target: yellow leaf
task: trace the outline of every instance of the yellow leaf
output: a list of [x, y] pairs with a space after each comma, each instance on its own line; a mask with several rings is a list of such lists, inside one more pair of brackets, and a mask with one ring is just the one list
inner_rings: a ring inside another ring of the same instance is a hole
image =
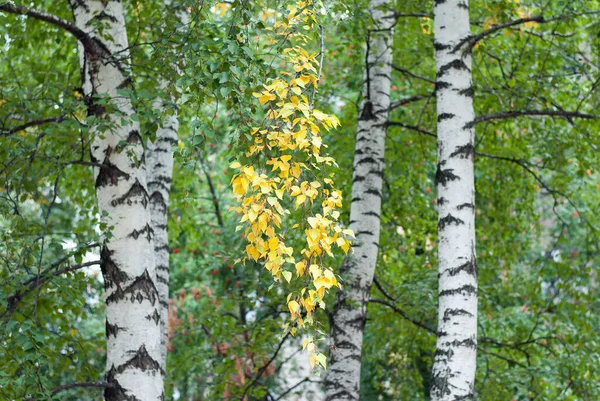
[[241, 165], [239, 162], [235, 161], [236, 162], [231, 163], [229, 167], [233, 169], [238, 169], [242, 166]]

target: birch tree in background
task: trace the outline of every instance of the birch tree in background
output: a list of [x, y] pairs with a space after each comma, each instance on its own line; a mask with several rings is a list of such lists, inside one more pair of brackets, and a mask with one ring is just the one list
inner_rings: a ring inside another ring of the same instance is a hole
[[[153, 246], [153, 231], [148, 207], [150, 200], [147, 184], [143, 141], [136, 120], [123, 125], [119, 114], [126, 119], [136, 113], [129, 98], [119, 94], [117, 90], [127, 88], [131, 81], [128, 70], [122, 61], [129, 57], [123, 6], [120, 1], [88, 1], [71, 0], [76, 27], [88, 34], [93, 45], [80, 45], [80, 58], [83, 88], [89, 112], [100, 118], [106, 115], [108, 107], [112, 109], [109, 129], [101, 131], [98, 127], [91, 127], [95, 134], [91, 150], [92, 162], [98, 164], [95, 168], [96, 188], [99, 209], [111, 235], [106, 238], [101, 254], [103, 274], [106, 292], [106, 324], [107, 346], [106, 380], [112, 387], [105, 389], [105, 401], [136, 400], [158, 400], [163, 398], [163, 383], [160, 364], [160, 317]], [[101, 104], [99, 100], [106, 100], [108, 105]]]
[[349, 253], [342, 265], [343, 289], [337, 292], [331, 322], [332, 347], [331, 358], [325, 381], [327, 400], [358, 400], [360, 395], [360, 377], [363, 336], [367, 306], [377, 260], [380, 225], [381, 196], [383, 177], [386, 128], [390, 104], [391, 72], [393, 32], [392, 3], [386, 0], [371, 0], [369, 6], [373, 27], [368, 31], [366, 55], [365, 78], [363, 89], [364, 101], [358, 123], [355, 149], [351, 209], [350, 214], [350, 227], [356, 235], [353, 247], [353, 253]]
[[[154, 253], [156, 266], [157, 286], [160, 308], [160, 358], [159, 362], [163, 373], [166, 372], [168, 336], [169, 266], [168, 208], [173, 172], [173, 157], [172, 146], [178, 142], [179, 119], [176, 95], [166, 99], [157, 98], [153, 106], [162, 116], [167, 107], [173, 108], [173, 113], [165, 117], [157, 131], [155, 140], [148, 142], [146, 151], [148, 188], [150, 195], [150, 203], [151, 225], [154, 232]], [[177, 10], [176, 15], [181, 26], [186, 26], [190, 20], [185, 10]], [[169, 83], [163, 77], [158, 86], [166, 93]], [[166, 0], [165, 5], [170, 6], [171, 2]], [[179, 74], [179, 69], [175, 66], [176, 70]]]
[[477, 331], [477, 272], [475, 255], [474, 156], [474, 120], [471, 54], [466, 41], [470, 36], [469, 10], [467, 0], [434, 0], [434, 42], [436, 62], [436, 80], [438, 148], [438, 165], [436, 175], [439, 215], [438, 223], [439, 297], [437, 342], [432, 375], [431, 400], [471, 400], [474, 396], [474, 385], [476, 366]]

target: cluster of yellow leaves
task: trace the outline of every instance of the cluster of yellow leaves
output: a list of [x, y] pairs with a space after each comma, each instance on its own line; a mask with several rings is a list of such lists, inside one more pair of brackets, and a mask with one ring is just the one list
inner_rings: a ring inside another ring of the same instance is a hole
[[[322, 142], [321, 131], [339, 127], [338, 118], [313, 108], [307, 97], [317, 86], [319, 65], [317, 54], [308, 52], [304, 47], [310, 40], [304, 33], [317, 23], [311, 0], [301, 0], [288, 8], [287, 22], [277, 21], [270, 29], [276, 39], [290, 41], [291, 45], [281, 52], [288, 68], [253, 95], [266, 110], [266, 117], [262, 126], [253, 128], [250, 133], [252, 139], [245, 155], [254, 165], [243, 165], [236, 161], [229, 166], [236, 171], [230, 183], [239, 206], [233, 208], [241, 217], [238, 230], [244, 229], [247, 242], [244, 260], [262, 261], [276, 281], [291, 281], [294, 274], [305, 286], [287, 295], [287, 304], [293, 324], [291, 334], [296, 334], [296, 327], [314, 324], [313, 314], [317, 307], [325, 309], [324, 297], [328, 289], [341, 287], [333, 271], [324, 265], [324, 256], [333, 256], [333, 247], [340, 247], [346, 254], [350, 247], [349, 237], [353, 237], [352, 231], [341, 227], [338, 223], [342, 198], [340, 191], [335, 190], [331, 176], [319, 179], [316, 173], [325, 165], [336, 165], [334, 159], [322, 153], [326, 146]], [[286, 207], [304, 211], [305, 220], [290, 227], [294, 230], [301, 226], [306, 237], [306, 246], [298, 253], [286, 245], [284, 216], [291, 213]], [[308, 349], [311, 366], [326, 365], [326, 355], [319, 353], [311, 335], [305, 342], [304, 348]]]

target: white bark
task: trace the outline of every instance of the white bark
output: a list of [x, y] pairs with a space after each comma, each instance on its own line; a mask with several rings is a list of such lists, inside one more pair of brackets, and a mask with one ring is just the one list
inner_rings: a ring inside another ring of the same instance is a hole
[[468, 0], [434, 0], [434, 43], [436, 59], [436, 85], [438, 128], [438, 168], [436, 174], [439, 218], [438, 222], [439, 296], [438, 335], [432, 375], [431, 401], [473, 400], [474, 396], [474, 385], [476, 366], [477, 328], [477, 275], [475, 251], [474, 125], [473, 94], [470, 50], [456, 46], [470, 36]]
[[392, 2], [385, 0], [370, 0], [369, 8], [373, 23], [367, 39], [365, 82], [363, 88], [365, 100], [358, 123], [355, 149], [350, 224], [356, 235], [352, 253], [347, 256], [342, 265], [343, 290], [337, 292], [331, 321], [332, 349], [325, 382], [328, 401], [358, 400], [360, 392], [360, 375], [363, 334], [368, 300], [377, 260], [380, 225], [380, 216], [386, 130], [390, 101], [392, 50], [393, 33]]
[[[106, 291], [106, 315], [107, 355], [106, 380], [115, 386], [104, 391], [106, 401], [159, 400], [163, 398], [163, 381], [159, 364], [160, 352], [160, 319], [153, 246], [153, 233], [147, 208], [149, 201], [146, 180], [144, 149], [137, 121], [121, 126], [121, 118], [113, 115], [108, 117], [112, 124], [109, 129], [101, 131], [96, 127], [90, 127], [95, 136], [91, 149], [92, 161], [100, 166], [95, 168], [96, 190], [99, 208], [112, 236], [106, 238], [101, 254], [103, 273]], [[109, 97], [111, 106], [126, 118], [134, 113], [130, 98], [116, 94], [118, 89], [125, 88], [130, 84], [129, 72], [121, 60], [129, 58], [123, 6], [120, 1], [71, 0], [76, 26], [94, 38], [94, 48], [80, 46], [80, 56], [84, 93], [87, 100], [89, 112], [103, 118], [108, 108], [96, 102], [99, 97]]]
[[[148, 188], [150, 195], [150, 203], [151, 223], [154, 233], [154, 245], [157, 281], [157, 288], [159, 297], [161, 353], [159, 363], [163, 372], [166, 372], [168, 333], [169, 268], [168, 208], [170, 190], [173, 172], [173, 154], [171, 150], [173, 144], [177, 144], [179, 124], [177, 109], [174, 109], [173, 114], [166, 117], [157, 131], [155, 141], [147, 143], [146, 155]], [[178, 99], [169, 99], [172, 106], [166, 106], [165, 102], [160, 98], [154, 103], [154, 107], [160, 114], [164, 113], [166, 107], [173, 107]], [[187, 25], [189, 21], [186, 11], [180, 11], [176, 14], [183, 26]], [[169, 83], [163, 79], [158, 86], [163, 89], [167, 88]], [[171, 2], [166, 0], [164, 5], [169, 6]]]

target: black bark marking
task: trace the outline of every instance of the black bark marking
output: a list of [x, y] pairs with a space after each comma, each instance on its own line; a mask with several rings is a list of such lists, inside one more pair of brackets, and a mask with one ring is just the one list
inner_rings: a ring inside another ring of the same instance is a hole
[[372, 102], [368, 101], [364, 104], [360, 117], [359, 116], [359, 120], [361, 120], [366, 121], [375, 119], [374, 111], [373, 110], [373, 106]]
[[474, 93], [472, 85], [471, 87], [459, 91], [458, 94], [464, 96], [472, 98], [474, 94]]
[[115, 369], [118, 374], [122, 373], [126, 370], [131, 368], [136, 369], [143, 371], [151, 370], [160, 371], [160, 367], [159, 363], [150, 356], [147, 351], [143, 343], [138, 350], [133, 352], [134, 356], [129, 360], [121, 365], [116, 367]]
[[368, 194], [373, 195], [378, 197], [382, 197], [381, 193], [376, 189], [367, 189], [369, 190], [365, 191], [365, 194]]
[[107, 156], [99, 168], [99, 172], [95, 184], [95, 188], [99, 188], [103, 187], [107, 185], [117, 185], [120, 178], [129, 179], [130, 175], [122, 171], [115, 165], [111, 163]]
[[379, 219], [380, 217], [381, 216], [377, 213], [373, 211], [369, 211], [369, 212], [362, 213], [362, 215], [369, 216], [373, 216]]
[[466, 338], [468, 339], [460, 340], [461, 341], [457, 340], [456, 339], [450, 342], [445, 342], [444, 345], [452, 347], [463, 347], [475, 349], [477, 345], [476, 341], [472, 338]]
[[442, 81], [436, 81], [435, 86], [435, 90], [438, 91], [444, 89], [450, 88], [452, 86], [450, 83]]
[[126, 331], [126, 329], [119, 326], [115, 324], [113, 325], [108, 322], [108, 320], [106, 320], [105, 327], [105, 332], [107, 339], [111, 335], [112, 335], [116, 338], [118, 334], [119, 331]]
[[[448, 384], [448, 377], [446, 372], [438, 372], [432, 376], [431, 382], [432, 390], [432, 394], [436, 394], [438, 398], [442, 398], [445, 395], [451, 394]], [[437, 355], [437, 350], [436, 353]]]
[[104, 397], [105, 401], [141, 401], [132, 395], [128, 396], [123, 388], [119, 383], [115, 376], [118, 373], [113, 365], [106, 375], [106, 381], [114, 386], [110, 387], [107, 387], [104, 392]]
[[444, 322], [448, 322], [453, 316], [459, 316], [461, 315], [471, 317], [473, 316], [473, 314], [463, 309], [446, 309], [444, 312], [443, 320]]
[[454, 152], [450, 154], [450, 157], [454, 157], [458, 156], [462, 159], [470, 158], [474, 156], [475, 151], [474, 147], [472, 143], [468, 143], [468, 144], [461, 146], [457, 146]]
[[448, 214], [448, 215], [438, 220], [438, 230], [444, 230], [448, 225], [452, 224], [459, 225], [464, 224], [464, 221], [458, 218], [456, 218], [450, 214]]
[[147, 315], [146, 318], [148, 320], [154, 320], [156, 325], [158, 325], [160, 320], [160, 316], [157, 309], [154, 309], [154, 311], [151, 315]]
[[467, 65], [460, 59], [456, 59], [440, 67], [436, 75], [439, 79], [441, 77], [451, 70], [451, 69], [462, 70], [470, 71]]
[[363, 180], [367, 179], [363, 176], [355, 176], [353, 179], [353, 183], [365, 181]]
[[477, 123], [477, 121], [476, 119], [472, 121], [467, 123], [463, 126], [463, 129], [466, 130], [473, 128]]
[[363, 199], [359, 197], [355, 197], [353, 198], [352, 198], [351, 202], [359, 202], [363, 200]]
[[440, 291], [438, 295], [440, 297], [445, 296], [449, 296], [463, 293], [463, 292], [467, 294], [477, 294], [477, 288], [472, 285], [468, 284], [455, 289], [451, 289]]
[[128, 233], [128, 237], [133, 237], [136, 241], [140, 236], [144, 235], [146, 239], [150, 242], [154, 233], [154, 231], [148, 223], [147, 222], [146, 226], [139, 230], [135, 229], [129, 234]]
[[127, 273], [119, 269], [112, 259], [112, 255], [113, 251], [110, 251], [106, 245], [104, 245], [101, 251], [100, 258], [101, 256], [101, 270], [103, 275], [104, 281], [105, 289], [108, 289], [114, 286], [120, 287], [123, 282], [129, 280], [129, 277]]
[[378, 161], [376, 160], [372, 157], [365, 157], [357, 162], [356, 165], [366, 164], [369, 163], [374, 164], [378, 164]]
[[435, 41], [434, 42], [434, 48], [436, 51], [440, 51], [447, 50], [451, 48], [453, 47], [450, 45], [445, 45], [439, 42]]
[[474, 210], [475, 208], [474, 204], [470, 203], [464, 203], [457, 206], [458, 211], [459, 210], [466, 209], [464, 208], [469, 208]]
[[158, 298], [158, 292], [147, 270], [143, 270], [145, 271], [139, 276], [128, 286], [124, 289], [118, 287], [111, 295], [106, 298], [106, 303], [107, 305], [113, 302], [117, 302], [123, 300], [130, 300], [133, 304], [136, 300], [140, 303], [145, 299], [149, 300], [153, 306]]
[[148, 194], [146, 190], [136, 178], [134, 183], [131, 187], [126, 194], [110, 202], [113, 207], [124, 204], [131, 205], [138, 202], [138, 200], [135, 200], [136, 197], [141, 197], [141, 201], [139, 201], [145, 207], [147, 206], [149, 198]]
[[446, 186], [448, 182], [461, 179], [461, 178], [453, 173], [454, 169], [442, 169], [442, 163], [439, 163], [437, 169], [435, 177], [435, 180], [436, 184], [441, 184], [444, 186]]
[[456, 114], [448, 113], [442, 113], [438, 115], [437, 120], [439, 122], [440, 122], [447, 119], [451, 119], [456, 116], [454, 115]]
[[445, 198], [441, 197], [437, 199], [437, 204], [441, 206], [442, 205], [448, 201]]
[[373, 235], [375, 234], [371, 231], [364, 230], [362, 231], [358, 231], [356, 232], [356, 236], [365, 235], [375, 236]]
[[455, 276], [462, 271], [466, 272], [466, 273], [475, 277], [477, 277], [477, 269], [475, 260], [474, 258], [457, 267], [448, 269], [444, 272], [446, 272], [451, 276]]

